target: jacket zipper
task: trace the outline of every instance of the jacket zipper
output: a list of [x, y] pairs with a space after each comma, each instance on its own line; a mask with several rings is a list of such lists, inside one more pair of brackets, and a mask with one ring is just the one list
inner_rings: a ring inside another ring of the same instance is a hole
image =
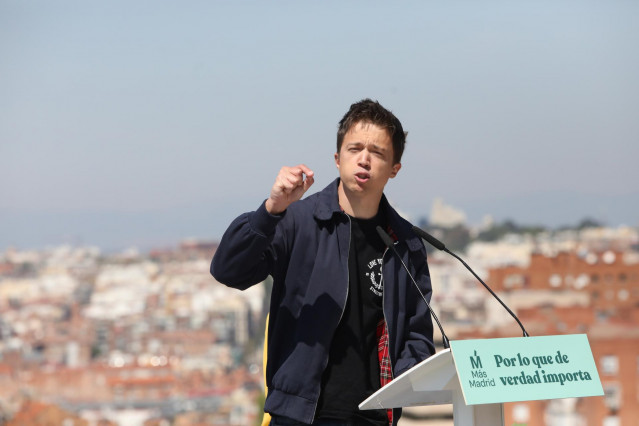
[[350, 285], [350, 273], [349, 269], [350, 255], [350, 250], [352, 234], [352, 222], [350, 216], [344, 213], [348, 219], [349, 223], [349, 238], [347, 256], [347, 264], [346, 262], [347, 270], [347, 277], [346, 284], [347, 282], [346, 291], [346, 296], [344, 300], [343, 308], [338, 322], [338, 326], [340, 323], [346, 308], [346, 303], [348, 298]]
[[[352, 222], [350, 216], [344, 213], [341, 213], [346, 216], [349, 222], [349, 239], [348, 244], [346, 268], [347, 272], [346, 289], [346, 294], [343, 305], [342, 311], [339, 318], [338, 323], [338, 327], [340, 323], [346, 308], [346, 303], [348, 299], [350, 283], [349, 261], [350, 259], [350, 251], [352, 232]], [[312, 420], [316, 419], [315, 418], [317, 407], [319, 400], [319, 396], [315, 403]], [[324, 365], [324, 371], [328, 363], [328, 357]], [[330, 357], [330, 350], [329, 355]], [[321, 389], [321, 382], [320, 387]]]

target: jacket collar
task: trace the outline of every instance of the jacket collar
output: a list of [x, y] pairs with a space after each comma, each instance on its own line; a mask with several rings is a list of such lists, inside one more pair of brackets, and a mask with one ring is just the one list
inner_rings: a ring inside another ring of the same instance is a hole
[[[385, 212], [388, 224], [396, 236], [398, 241], [404, 241], [411, 251], [418, 251], [422, 246], [421, 240], [412, 231], [410, 223], [401, 217], [391, 206], [387, 200], [386, 196], [382, 195], [380, 206]], [[332, 219], [334, 215], [342, 212], [338, 199], [338, 186], [341, 179], [337, 178], [321, 191], [318, 195], [318, 202], [314, 211], [314, 217], [318, 220], [323, 221], [327, 221]]]
[[340, 180], [341, 179], [337, 178], [323, 189], [318, 195], [318, 201], [314, 211], [314, 216], [317, 220], [324, 221], [331, 220], [334, 214], [342, 212], [338, 199], [338, 188]]

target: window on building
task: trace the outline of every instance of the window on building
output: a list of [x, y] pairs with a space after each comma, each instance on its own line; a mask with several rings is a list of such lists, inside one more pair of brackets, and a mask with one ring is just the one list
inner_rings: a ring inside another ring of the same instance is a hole
[[571, 275], [567, 275], [564, 277], [564, 281], [566, 285], [567, 286], [572, 286], [574, 283], [574, 277]]
[[520, 288], [524, 287], [524, 276], [521, 274], [509, 274], [504, 280], [504, 287], [507, 288]]
[[592, 274], [590, 279], [592, 283], [598, 283], [599, 279], [599, 275], [597, 274]]
[[616, 258], [616, 257], [615, 253], [609, 250], [604, 253], [603, 254], [601, 257], [605, 264], [612, 264], [615, 262]]
[[608, 375], [614, 375], [618, 374], [619, 364], [618, 357], [615, 355], [607, 355], [601, 357], [600, 361], [600, 365], [602, 373]]
[[589, 277], [587, 274], [581, 273], [577, 278], [574, 283], [574, 287], [579, 290], [585, 288], [589, 283]]
[[518, 403], [513, 406], [512, 413], [513, 419], [515, 422], [524, 424], [530, 421], [530, 410], [529, 406], [523, 403]]
[[552, 274], [549, 278], [549, 283], [551, 287], [555, 288], [559, 287], [562, 283], [562, 279], [561, 275], [557, 274]]
[[618, 416], [614, 415], [615, 416], [608, 416], [604, 418], [602, 425], [605, 426], [619, 426], [621, 425], [620, 420]]
[[607, 408], [614, 412], [618, 411], [621, 405], [621, 387], [616, 383], [608, 383], [603, 386], [604, 390], [604, 401]]

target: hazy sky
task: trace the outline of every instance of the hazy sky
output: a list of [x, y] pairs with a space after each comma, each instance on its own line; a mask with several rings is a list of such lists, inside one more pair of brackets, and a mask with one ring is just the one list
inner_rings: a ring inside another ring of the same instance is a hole
[[371, 96], [396, 113], [410, 134], [401, 172], [387, 187], [387, 196], [398, 209], [414, 220], [428, 215], [435, 196], [465, 211], [475, 224], [485, 215], [553, 226], [575, 223], [587, 215], [613, 225], [639, 225], [639, 1], [307, 2], [124, 1], [90, 2], [0, 0], [0, 250], [11, 245], [23, 248], [63, 243], [94, 244], [106, 247], [170, 245], [185, 237], [217, 239], [236, 214], [259, 207], [281, 166], [305, 163], [317, 173], [313, 193], [338, 176], [333, 161], [337, 123], [352, 102]]

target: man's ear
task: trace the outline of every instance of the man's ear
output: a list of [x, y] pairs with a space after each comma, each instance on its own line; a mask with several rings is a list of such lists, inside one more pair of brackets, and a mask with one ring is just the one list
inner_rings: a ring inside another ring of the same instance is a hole
[[401, 168], [401, 163], [395, 163], [392, 167], [391, 178], [394, 178], [397, 174]]
[[339, 158], [339, 153], [335, 153], [334, 156], [336, 166], [339, 170], [340, 163]]

